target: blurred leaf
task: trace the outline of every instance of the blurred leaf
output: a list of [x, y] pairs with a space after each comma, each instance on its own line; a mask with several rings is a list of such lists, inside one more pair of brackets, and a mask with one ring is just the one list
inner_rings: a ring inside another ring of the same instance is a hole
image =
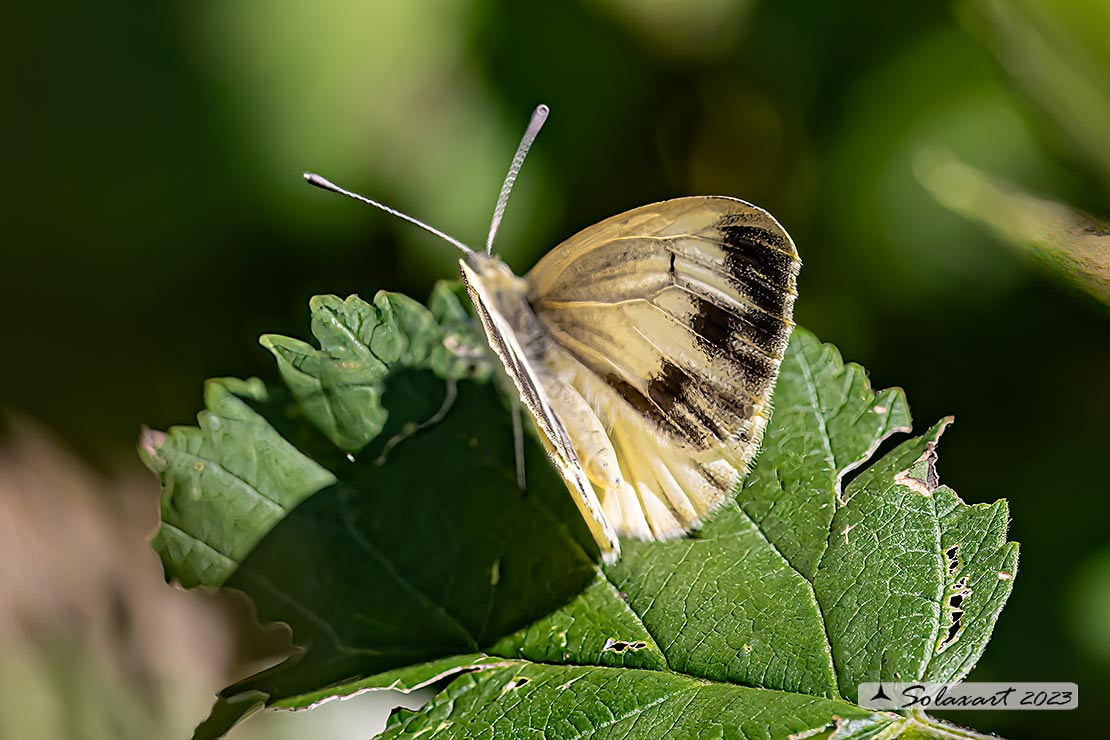
[[964, 0], [960, 7], [969, 24], [983, 39], [1024, 92], [1044, 109], [1053, 123], [1067, 136], [1080, 161], [1093, 169], [1106, 187], [1110, 189], [1110, 88], [1110, 3], [1106, 0]]
[[32, 738], [36, 740], [140, 740], [182, 737], [210, 704], [212, 684], [224, 681], [234, 654], [227, 616], [217, 599], [164, 587], [161, 565], [147, 543], [158, 513], [151, 503], [156, 490], [150, 477], [133, 468], [105, 475], [74, 456], [44, 430], [22, 417], [0, 413], [0, 425], [6, 426], [0, 456], [0, 738]]
[[1110, 306], [1110, 225], [1062, 203], [1028, 194], [1013, 184], [966, 165], [945, 151], [927, 151], [918, 157], [916, 170], [920, 180], [939, 202], [954, 211], [985, 225], [1007, 243], [1038, 256], [1083, 290]]
[[[419, 367], [452, 337], [418, 305], [398, 296], [379, 294], [372, 308], [354, 298], [313, 300], [320, 351], [305, 344], [293, 383], [329, 377], [323, 368], [334, 362], [353, 383], [321, 381], [293, 409], [330, 436], [335, 420], [373, 411], [366, 398], [383, 401], [374, 439], [345, 465], [332, 465], [338, 480], [286, 513], [251, 550], [225, 584], [251, 595], [261, 620], [288, 622], [302, 651], [284, 663], [228, 688], [196, 738], [216, 738], [259, 703], [295, 708], [373, 688], [410, 689], [452, 677], [446, 692], [421, 711], [396, 715], [387, 736], [440, 732], [467, 738], [501, 716], [498, 732], [540, 729], [562, 737], [598, 721], [680, 732], [718, 721], [773, 736], [838, 730], [841, 736], [910, 733], [932, 737], [926, 725], [853, 707], [857, 683], [867, 680], [955, 680], [964, 677], [981, 653], [1012, 586], [1018, 548], [1005, 542], [1006, 504], [970, 507], [936, 481], [934, 446], [946, 422], [896, 448], [841, 490], [843, 476], [868, 458], [886, 437], [909, 426], [908, 410], [900, 390], [872, 393], [859, 366], [844, 365], [835, 350], [798, 328], [784, 362], [766, 447], [737, 502], [727, 505], [692, 537], [670, 542], [627, 542], [623, 559], [601, 571], [589, 533], [536, 439], [527, 437], [528, 496], [515, 490], [510, 423], [491, 384], [448, 378], [458, 395], [437, 422], [413, 434], [412, 422], [441, 406], [445, 381]], [[581, 719], [565, 726], [549, 724], [561, 700], [586, 701]], [[320, 392], [328, 393], [331, 414], [310, 412]], [[253, 533], [252, 509], [245, 506], [239, 527]], [[368, 397], [344, 392], [351, 387], [372, 391]]]
[[1104, 549], [1078, 564], [1070, 578], [1069, 595], [1069, 620], [1073, 638], [1080, 647], [1084, 656], [1101, 664], [1104, 668], [1110, 665], [1110, 621], [1105, 618], [1110, 612], [1110, 549]]
[[[941, 306], [941, 310], [962, 312], [988, 303], [1019, 286], [1024, 276], [1017, 261], [997, 258], [1003, 251], [985, 233], [938, 205], [913, 174], [914, 157], [924, 148], [947, 148], [967, 161], [1041, 189], [1054, 190], [1068, 177], [1037, 145], [1037, 133], [1023, 115], [1021, 102], [1000, 83], [993, 60], [967, 35], [944, 29], [917, 36], [914, 43], [858, 81], [843, 105], [846, 117], [835, 137], [825, 169], [824, 217], [832, 236], [819, 238], [806, 256], [807, 268], [842, 277], [827, 284], [836, 301], [846, 284], [873, 292], [884, 304], [908, 315]], [[881, 319], [872, 299], [860, 310], [855, 330], [866, 337]]]

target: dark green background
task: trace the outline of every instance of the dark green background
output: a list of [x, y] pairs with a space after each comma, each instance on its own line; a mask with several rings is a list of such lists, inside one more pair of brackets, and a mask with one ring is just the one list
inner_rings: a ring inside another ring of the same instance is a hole
[[[804, 263], [797, 320], [868, 368], [875, 386], [904, 386], [920, 430], [946, 413], [958, 419], [941, 446], [940, 473], [970, 503], [1008, 497], [1023, 558], [1016, 589], [974, 679], [1077, 681], [1083, 708], [1073, 713], [967, 714], [960, 721], [1015, 738], [1054, 737], [1099, 723], [1094, 698], [1110, 691], [1110, 550], [1107, 539], [1110, 345], [1107, 310], [981, 228], [941, 208], [913, 177], [914, 156], [939, 146], [1031, 190], [1107, 216], [1110, 182], [1068, 138], [1058, 115], [1037, 105], [992, 53], [990, 19], [976, 3], [690, 2], [673, 18], [653, 12], [669, 3], [604, 0], [565, 2], [278, 3], [209, 1], [23, 6], [6, 23], [4, 140], [1, 405], [37, 417], [100, 467], [140, 466], [131, 454], [137, 426], [188, 422], [200, 405], [200, 380], [212, 375], [276, 375], [256, 338], [265, 331], [307, 336], [307, 297], [318, 292], [371, 294], [382, 287], [425, 297], [435, 279], [454, 276], [453, 250], [416, 230], [302, 184], [299, 173], [310, 168], [412, 213], [472, 244], [480, 245], [505, 167], [532, 107], [546, 101], [553, 109], [510, 206], [497, 249], [520, 271], [565, 236], [618, 211], [667, 197], [705, 193], [735, 195], [768, 208], [796, 238]], [[1064, 48], [1091, 40], [1067, 37], [1107, 19], [1106, 3], [1070, 2], [1055, 38]]]

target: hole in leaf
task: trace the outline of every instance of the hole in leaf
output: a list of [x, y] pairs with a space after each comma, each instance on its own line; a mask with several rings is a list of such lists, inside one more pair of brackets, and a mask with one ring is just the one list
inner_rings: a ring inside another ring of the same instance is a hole
[[647, 643], [643, 641], [627, 641], [608, 638], [603, 648], [604, 651], [620, 654], [630, 651], [637, 651], [647, 647]]
[[515, 690], [529, 683], [531, 679], [522, 676], [511, 679], [502, 689], [500, 693], [504, 693]]
[[[971, 589], [967, 585], [967, 578], [962, 576], [953, 586], [947, 602], [947, 608], [950, 620], [947, 632], [938, 642], [935, 653], [941, 653], [957, 641], [963, 628], [962, 618], [965, 612], [961, 607], [964, 599], [972, 593]], [[950, 548], [946, 553], [950, 553], [954, 548]]]
[[948, 561], [948, 573], [949, 577], [954, 577], [959, 569], [959, 561], [958, 556], [960, 544], [956, 543], [945, 551], [945, 554]]

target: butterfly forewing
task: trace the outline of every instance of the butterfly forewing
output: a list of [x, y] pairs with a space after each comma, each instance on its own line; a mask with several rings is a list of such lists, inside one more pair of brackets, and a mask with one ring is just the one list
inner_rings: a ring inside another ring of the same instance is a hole
[[586, 399], [606, 429], [618, 456], [623, 477], [635, 490], [641, 511], [631, 516], [627, 506], [615, 507], [607, 490], [597, 491], [604, 510], [620, 533], [659, 538], [683, 533], [729, 496], [757, 450], [770, 412], [770, 396], [790, 333], [799, 261], [792, 240], [768, 213], [743, 201], [722, 197], [689, 197], [649, 205], [612, 217], [573, 236], [546, 255], [527, 276], [529, 305], [552, 338], [537, 361], [541, 373], [551, 373], [570, 383]]

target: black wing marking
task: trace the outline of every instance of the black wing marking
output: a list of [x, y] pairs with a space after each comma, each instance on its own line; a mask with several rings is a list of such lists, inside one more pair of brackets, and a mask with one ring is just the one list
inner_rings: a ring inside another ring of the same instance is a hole
[[553, 250], [529, 275], [532, 305], [561, 347], [608, 384], [629, 405], [679, 441], [703, 450], [722, 445], [736, 449], [741, 459], [750, 459], [761, 428], [754, 417], [767, 415], [772, 387], [789, 337], [799, 261], [790, 237], [768, 213], [741, 201], [718, 197], [677, 199], [636, 209], [593, 226]]

